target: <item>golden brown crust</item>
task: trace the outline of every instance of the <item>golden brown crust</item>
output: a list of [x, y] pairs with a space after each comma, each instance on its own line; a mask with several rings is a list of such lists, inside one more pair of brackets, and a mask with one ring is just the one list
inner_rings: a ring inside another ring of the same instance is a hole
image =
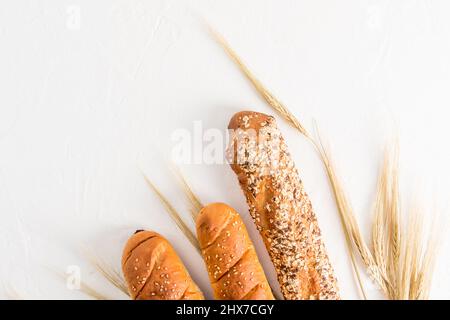
[[273, 295], [257, 256], [253, 245], [248, 235], [246, 228], [239, 215], [234, 209], [223, 203], [214, 203], [204, 207], [199, 214], [196, 224], [197, 226], [197, 234], [204, 259], [214, 293], [215, 298], [221, 300], [270, 300], [274, 299]]
[[189, 275], [182, 262], [168, 241], [160, 235], [151, 231], [139, 231], [130, 237], [125, 246], [122, 257], [122, 268], [129, 291], [131, 297], [136, 300], [200, 300], [204, 299], [203, 295]]
[[277, 272], [278, 280], [285, 299], [340, 299], [335, 276], [324, 247], [317, 221], [308, 196], [304, 190], [303, 186], [283, 138], [277, 127], [273, 117], [260, 113], [248, 111], [236, 113], [232, 118], [229, 125], [231, 137], [228, 153], [232, 169], [236, 173], [242, 189], [246, 197], [250, 213], [262, 237]]

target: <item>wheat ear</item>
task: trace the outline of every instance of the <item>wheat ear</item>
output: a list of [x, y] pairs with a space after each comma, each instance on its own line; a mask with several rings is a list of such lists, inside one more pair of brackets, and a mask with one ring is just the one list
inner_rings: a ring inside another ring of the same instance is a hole
[[385, 278], [379, 269], [369, 248], [364, 240], [352, 208], [346, 196], [344, 189], [335, 169], [334, 164], [330, 157], [330, 153], [323, 143], [316, 128], [317, 136], [317, 141], [313, 139], [310, 140], [319, 154], [325, 168], [333, 193], [345, 236], [349, 253], [359, 286], [364, 299], [368, 299], [367, 298], [353, 251], [354, 247], [359, 254], [362, 261], [366, 267], [369, 275], [376, 284], [384, 291], [386, 291]]
[[441, 233], [437, 230], [437, 220], [433, 220], [432, 226], [428, 232], [424, 229], [424, 211], [418, 203], [413, 204], [408, 216], [401, 216], [399, 184], [399, 160], [398, 143], [396, 142], [392, 148], [386, 148], [383, 164], [379, 176], [378, 189], [374, 209], [374, 221], [372, 227], [372, 243], [375, 260], [379, 268], [385, 275], [386, 296], [391, 300], [407, 300], [428, 299], [431, 283], [432, 273], [435, 263], [438, 240]]
[[276, 97], [256, 78], [249, 68], [245, 65], [241, 59], [237, 54], [231, 47], [223, 37], [223, 36], [210, 27], [208, 27], [209, 31], [215, 40], [218, 42], [228, 55], [237, 65], [241, 71], [252, 84], [265, 101], [272, 107], [281, 115], [292, 125], [297, 129], [304, 135], [308, 137], [309, 135], [306, 129], [302, 125]]
[[172, 170], [175, 175], [180, 183], [180, 185], [189, 202], [191, 215], [194, 221], [195, 222], [199, 212], [200, 212], [203, 207], [203, 205], [196, 194], [195, 194], [182, 173], [181, 172], [179, 168], [174, 163], [172, 166]]
[[83, 250], [83, 254], [99, 273], [109, 282], [127, 296], [129, 296], [128, 290], [124, 280], [121, 274], [116, 270], [101, 259], [91, 250], [84, 248]]
[[380, 272], [383, 276], [385, 294], [389, 298], [394, 300], [397, 295], [398, 281], [400, 248], [402, 240], [400, 230], [400, 214], [398, 179], [398, 157], [397, 148], [390, 151], [386, 150], [382, 166], [379, 177], [373, 215], [374, 219], [372, 226], [372, 247], [374, 259]]
[[164, 206], [167, 212], [175, 223], [185, 236], [191, 243], [200, 254], [200, 248], [197, 239], [193, 233], [183, 220], [181, 216], [171, 204], [168, 200], [150, 180], [144, 173], [143, 175], [145, 180], [149, 186], [153, 191]]
[[[80, 285], [78, 289], [77, 290], [81, 291], [81, 292], [95, 300], [112, 300], [99, 292], [99, 291], [95, 289], [91, 286], [82, 280], [80, 280]], [[52, 269], [50, 269], [50, 271], [57, 275], [60, 278], [65, 281], [67, 280], [67, 276], [63, 273]]]

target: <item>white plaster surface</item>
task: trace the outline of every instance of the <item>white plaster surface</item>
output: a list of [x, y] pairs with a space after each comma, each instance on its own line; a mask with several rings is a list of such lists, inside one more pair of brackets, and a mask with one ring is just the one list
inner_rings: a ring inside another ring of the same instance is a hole
[[[450, 98], [450, 1], [297, 1], [230, 0], [226, 1], [48, 0], [43, 1], [3, 0], [0, 5], [0, 250], [0, 295], [5, 298], [12, 289], [25, 298], [89, 298], [80, 292], [69, 290], [54, 270], [64, 273], [69, 265], [80, 266], [82, 280], [112, 298], [126, 298], [99, 276], [81, 253], [83, 246], [92, 248], [112, 266], [119, 269], [121, 249], [126, 238], [135, 228], [149, 228], [164, 234], [174, 245], [194, 278], [210, 298], [211, 294], [202, 261], [171, 220], [143, 180], [140, 168], [147, 173], [188, 220], [189, 214], [183, 196], [168, 168], [173, 142], [170, 135], [178, 129], [193, 130], [195, 121], [200, 121], [204, 129], [217, 128], [224, 131], [232, 113], [244, 109], [271, 112], [223, 52], [211, 39], [200, 21], [205, 18], [222, 33], [263, 82], [312, 130], [314, 119], [330, 147], [363, 231], [368, 239], [377, 173], [385, 143], [393, 136], [399, 136], [401, 152], [401, 190], [405, 198], [420, 199], [430, 214], [434, 210], [447, 217], [450, 186], [449, 110]], [[321, 163], [309, 144], [279, 118], [279, 123], [317, 212], [323, 235], [345, 299], [358, 298], [336, 209]], [[261, 242], [248, 216], [245, 202], [233, 173], [227, 165], [203, 164], [182, 164], [181, 169], [203, 202], [225, 201], [242, 213], [269, 277], [274, 280], [274, 274]], [[450, 254], [446, 231], [434, 277], [432, 298], [450, 298]], [[379, 298], [376, 289], [365, 279], [370, 297]]]

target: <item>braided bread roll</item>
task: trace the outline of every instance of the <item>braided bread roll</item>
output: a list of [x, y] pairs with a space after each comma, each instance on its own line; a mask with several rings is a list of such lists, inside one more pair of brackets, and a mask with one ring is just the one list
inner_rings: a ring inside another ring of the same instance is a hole
[[311, 203], [289, 153], [286, 145], [273, 117], [260, 113], [248, 111], [244, 111], [236, 114], [232, 117], [229, 126], [231, 136], [228, 154], [232, 169], [236, 174], [249, 206], [249, 210], [254, 222], [262, 237], [276, 270], [279, 283], [284, 297], [289, 300], [308, 299], [339, 299], [337, 283], [333, 269], [330, 263], [321, 237], [321, 233]]
[[254, 247], [249, 237], [245, 226], [240, 216], [234, 209], [227, 205], [222, 203], [214, 203], [206, 206], [201, 210], [196, 222], [197, 235], [215, 297], [218, 300], [273, 300], [274, 298], [261, 265], [256, 254]]
[[151, 231], [137, 231], [134, 235], [130, 237], [125, 246], [122, 257], [122, 268], [131, 298], [137, 300], [203, 300], [204, 296], [192, 279], [185, 268], [182, 262], [169, 242], [159, 234]]

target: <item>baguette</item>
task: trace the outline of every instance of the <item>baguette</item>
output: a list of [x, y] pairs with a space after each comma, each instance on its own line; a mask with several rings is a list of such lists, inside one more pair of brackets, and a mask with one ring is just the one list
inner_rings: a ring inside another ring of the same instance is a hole
[[289, 300], [312, 299], [339, 299], [337, 283], [332, 267], [327, 256], [315, 214], [281, 134], [278, 129], [274, 118], [265, 114], [248, 111], [243, 111], [234, 115], [229, 123], [230, 135], [230, 145], [227, 151], [231, 167], [236, 174], [249, 206], [249, 210], [255, 224], [263, 239], [277, 273], [278, 280], [284, 297]]
[[130, 295], [135, 300], [203, 300], [204, 296], [192, 279], [175, 251], [167, 240], [155, 232], [138, 230], [135, 234], [130, 237], [125, 246], [122, 257], [122, 268]]
[[197, 218], [196, 223], [197, 234], [202, 253], [216, 300], [274, 300], [273, 295], [257, 256], [253, 245], [249, 237], [245, 226], [240, 216], [234, 209], [227, 205], [222, 203], [214, 203], [206, 206], [201, 210]]

